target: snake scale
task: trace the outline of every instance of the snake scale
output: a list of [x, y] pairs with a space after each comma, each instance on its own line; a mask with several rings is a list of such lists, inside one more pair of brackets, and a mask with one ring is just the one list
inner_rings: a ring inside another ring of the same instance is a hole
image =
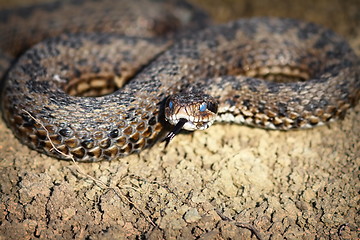
[[[62, 1], [0, 12], [0, 64], [3, 77], [2, 104], [3, 117], [20, 141], [34, 149], [57, 158], [73, 157], [76, 161], [89, 161], [110, 160], [136, 153], [154, 144], [166, 129], [173, 128], [166, 138], [167, 143], [182, 129], [192, 130], [208, 128], [213, 122], [236, 122], [263, 128], [283, 130], [312, 127], [343, 118], [347, 110], [357, 103], [360, 96], [359, 59], [346, 42], [333, 32], [317, 25], [296, 20], [264, 17], [237, 20], [223, 25], [209, 26], [208, 16], [181, 0], [167, 1], [85, 1], [77, 0], [66, 3]], [[53, 145], [65, 155], [53, 150]]]

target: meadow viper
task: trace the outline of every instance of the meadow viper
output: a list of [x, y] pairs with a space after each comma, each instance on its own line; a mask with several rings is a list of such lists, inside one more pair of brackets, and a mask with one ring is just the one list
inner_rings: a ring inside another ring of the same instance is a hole
[[[58, 158], [72, 157], [78, 161], [90, 161], [109, 160], [139, 152], [159, 139], [164, 129], [172, 129], [165, 139], [167, 143], [182, 129], [192, 130], [208, 128], [213, 122], [229, 122], [242, 123], [258, 127], [283, 130], [312, 127], [343, 117], [348, 109], [356, 104], [360, 96], [359, 59], [346, 42], [333, 32], [314, 24], [290, 19], [268, 18], [242, 19], [221, 25], [210, 26], [207, 16], [183, 1], [119, 1], [115, 3], [107, 1], [76, 1], [69, 3], [58, 2], [1, 12], [0, 47], [1, 74], [6, 75], [2, 95], [2, 106], [4, 119], [20, 141], [34, 149]], [[23, 50], [43, 39], [17, 59], [15, 64], [11, 63]], [[52, 144], [59, 150], [66, 155], [61, 154], [54, 150]], [[11, 69], [5, 74], [11, 64]]]

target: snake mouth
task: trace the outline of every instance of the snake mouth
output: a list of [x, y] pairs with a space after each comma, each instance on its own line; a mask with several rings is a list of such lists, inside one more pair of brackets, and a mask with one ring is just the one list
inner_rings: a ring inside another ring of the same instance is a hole
[[[189, 131], [200, 130], [204, 130], [210, 127], [213, 123], [215, 119], [214, 115], [217, 115], [211, 112], [196, 113], [194, 114], [194, 111], [189, 110], [188, 108], [192, 108], [194, 106], [190, 106], [188, 107], [182, 107], [176, 110], [176, 114], [169, 115], [167, 119], [169, 123], [175, 126], [180, 122], [183, 122], [182, 127], [184, 129]], [[193, 114], [188, 114], [192, 112]]]
[[174, 125], [173, 129], [171, 130], [163, 141], [165, 141], [166, 142], [165, 147], [167, 147], [167, 146], [172, 139], [183, 129], [190, 131], [199, 130], [203, 130], [208, 128], [214, 123], [215, 117], [211, 118], [212, 119], [207, 118], [207, 121], [197, 121], [199, 122], [192, 121], [196, 118], [192, 117], [188, 117], [189, 119], [184, 118], [174, 119], [169, 120], [169, 122], [173, 125]]

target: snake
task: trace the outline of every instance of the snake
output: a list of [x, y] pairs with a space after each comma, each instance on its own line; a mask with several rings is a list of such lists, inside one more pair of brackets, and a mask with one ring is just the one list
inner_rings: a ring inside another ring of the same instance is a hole
[[221, 24], [213, 25], [206, 14], [183, 0], [165, 1], [84, 1], [76, 0], [65, 3], [61, 1], [12, 10], [2, 10], [0, 21], [0, 58], [2, 79], [2, 114], [7, 125], [21, 142], [33, 149], [59, 159], [72, 159], [83, 162], [108, 161], [137, 153], [161, 140], [167, 144], [182, 130], [192, 131], [207, 129], [214, 123], [230, 122], [268, 129], [285, 130], [315, 127], [345, 117], [347, 110], [355, 106], [360, 98], [360, 59], [346, 41], [333, 31], [313, 23], [287, 18], [265, 17], [244, 18]]

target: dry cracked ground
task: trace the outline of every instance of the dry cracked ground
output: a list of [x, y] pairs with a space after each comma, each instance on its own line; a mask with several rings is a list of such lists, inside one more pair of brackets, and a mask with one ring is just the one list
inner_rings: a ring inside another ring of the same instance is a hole
[[[360, 104], [346, 115], [345, 120], [315, 129], [285, 132], [265, 130], [236, 125], [216, 125], [206, 131], [179, 135], [165, 151], [161, 143], [142, 153], [116, 161], [76, 165], [72, 162], [56, 160], [31, 150], [19, 143], [1, 119], [0, 122], [0, 237], [4, 239], [218, 239], [359, 239], [360, 229], [359, 203], [360, 123]], [[191, 0], [209, 13], [216, 22], [225, 22], [236, 18], [262, 15], [290, 17], [312, 21], [329, 27], [345, 37], [360, 55], [360, 1], [329, 0], [325, 1], [289, 1], [285, 0], [265, 1], [221, 1]], [[1, 6], [20, 4], [27, 4], [31, 1], [1, 1]]]

